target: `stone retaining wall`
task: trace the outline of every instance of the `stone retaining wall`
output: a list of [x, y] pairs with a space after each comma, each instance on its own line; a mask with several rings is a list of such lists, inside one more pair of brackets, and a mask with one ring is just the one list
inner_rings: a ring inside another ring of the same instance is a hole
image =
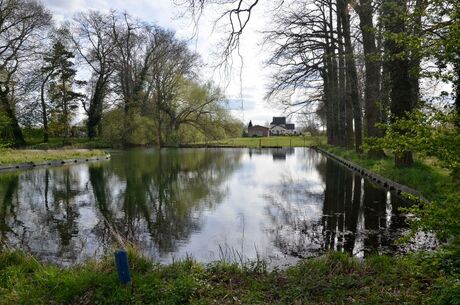
[[84, 163], [93, 161], [97, 161], [106, 160], [110, 159], [110, 155], [105, 155], [107, 156], [91, 157], [80, 159], [55, 160], [51, 161], [45, 161], [37, 163], [31, 162], [15, 164], [7, 165], [0, 165], [0, 172], [5, 171], [9, 171], [21, 169], [30, 169], [38, 167], [51, 166], [59, 166], [73, 164]]
[[381, 186], [390, 191], [393, 191], [399, 195], [403, 193], [411, 194], [417, 196], [423, 200], [427, 200], [416, 190], [411, 188], [393, 181], [380, 175], [370, 171], [354, 163], [344, 159], [321, 148], [317, 147], [311, 147], [314, 149], [324, 154], [333, 159], [342, 165], [360, 174], [368, 179], [374, 183]]

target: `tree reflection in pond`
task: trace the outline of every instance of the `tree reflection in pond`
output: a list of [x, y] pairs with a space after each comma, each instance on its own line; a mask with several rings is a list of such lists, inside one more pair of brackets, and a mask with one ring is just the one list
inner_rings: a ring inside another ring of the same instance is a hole
[[[405, 217], [399, 211], [399, 207], [409, 205], [404, 200], [374, 185], [359, 175], [341, 166], [334, 161], [317, 155], [306, 154], [307, 168], [314, 164], [324, 185], [324, 191], [312, 188], [308, 180], [294, 182], [288, 178], [284, 177], [284, 181], [266, 197], [269, 203], [267, 210], [272, 226], [269, 231], [274, 242], [285, 254], [298, 257], [306, 257], [330, 250], [345, 251], [358, 256], [367, 255], [373, 252], [386, 253], [393, 253], [404, 250], [397, 244], [397, 239], [402, 236], [408, 227], [405, 221]], [[321, 206], [321, 211], [316, 210]]]
[[119, 244], [133, 243], [146, 255], [157, 261], [164, 262], [190, 255], [203, 262], [221, 259], [253, 260], [261, 256], [274, 265], [283, 264], [299, 257], [317, 255], [331, 249], [347, 252], [362, 256], [374, 252], [393, 252], [401, 250], [394, 242], [408, 228], [398, 209], [404, 202], [343, 167], [312, 150], [300, 148], [279, 149], [188, 149], [136, 150], [113, 152], [111, 161], [20, 171], [0, 174], [0, 245], [29, 251], [40, 259], [64, 265], [70, 265], [91, 257], [100, 257]]
[[191, 233], [200, 230], [202, 223], [201, 215], [204, 210], [212, 210], [221, 200], [227, 190], [220, 185], [238, 166], [241, 151], [227, 152], [216, 150], [185, 151], [173, 150], [159, 152], [153, 151], [135, 150], [119, 154], [115, 153], [111, 162], [106, 162], [17, 172], [0, 175], [0, 217], [2, 244], [29, 251], [43, 260], [56, 262], [62, 264], [72, 264], [88, 257], [100, 256], [117, 241], [121, 240], [135, 244], [154, 258], [175, 250], [178, 244], [185, 242]]
[[[164, 150], [160, 153], [153, 152], [149, 153], [139, 150], [123, 154], [122, 158], [114, 157], [111, 167], [91, 166], [89, 170], [90, 180], [97, 204], [104, 220], [101, 225], [107, 227], [101, 230], [120, 236], [124, 240], [133, 242], [142, 249], [149, 251], [153, 257], [175, 251], [178, 243], [186, 241], [190, 234], [200, 229], [202, 223], [201, 214], [204, 210], [212, 209], [221, 202], [226, 190], [220, 186], [237, 166], [241, 152], [227, 153], [223, 151], [202, 150], [198, 152], [193, 152], [174, 150]], [[115, 184], [117, 191], [113, 193], [106, 191], [110, 188], [113, 192]], [[123, 211], [123, 216], [118, 212]]]
[[[16, 197], [16, 193], [19, 183], [17, 175], [13, 174], [7, 174], [0, 176], [0, 231], [1, 235], [0, 244], [0, 250], [6, 245], [6, 240], [8, 233], [13, 232], [12, 228], [17, 224], [14, 198]], [[11, 223], [6, 220], [11, 218]]]

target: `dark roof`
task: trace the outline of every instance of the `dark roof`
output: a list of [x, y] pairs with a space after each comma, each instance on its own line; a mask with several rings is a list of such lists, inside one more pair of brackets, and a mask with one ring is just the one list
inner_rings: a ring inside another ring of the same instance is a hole
[[286, 129], [291, 130], [295, 130], [295, 124], [286, 124]]
[[254, 126], [248, 128], [248, 130], [255, 129], [259, 129], [268, 130], [269, 128], [262, 126], [258, 125], [254, 125]]
[[279, 125], [286, 124], [286, 117], [273, 117], [273, 120], [271, 124], [275, 125]]

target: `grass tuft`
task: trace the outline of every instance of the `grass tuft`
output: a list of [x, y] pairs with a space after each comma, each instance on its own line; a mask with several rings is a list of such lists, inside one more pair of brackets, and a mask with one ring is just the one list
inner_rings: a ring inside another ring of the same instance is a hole
[[[458, 293], [458, 285], [449, 284], [437, 268], [420, 265], [420, 257], [411, 256], [399, 257], [374, 256], [362, 261], [342, 253], [331, 252], [322, 257], [307, 259], [287, 269], [261, 272], [257, 269], [243, 268], [236, 263], [216, 262], [207, 266], [200, 264], [189, 258], [166, 266], [154, 263], [138, 254], [135, 250], [128, 250], [133, 282], [131, 286], [123, 287], [119, 286], [112, 256], [98, 262], [93, 261], [70, 268], [60, 268], [39, 263], [32, 257], [20, 252], [1, 252], [0, 257], [0, 304], [350, 304], [424, 304], [441, 300], [454, 300]], [[440, 290], [442, 284], [448, 288]]]

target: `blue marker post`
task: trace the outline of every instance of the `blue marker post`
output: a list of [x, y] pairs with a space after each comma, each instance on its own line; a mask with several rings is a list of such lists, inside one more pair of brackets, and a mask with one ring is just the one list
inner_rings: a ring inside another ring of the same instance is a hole
[[122, 285], [126, 285], [130, 283], [131, 281], [131, 277], [129, 269], [128, 258], [127, 253], [125, 250], [121, 249], [115, 252], [115, 262], [119, 280]]

